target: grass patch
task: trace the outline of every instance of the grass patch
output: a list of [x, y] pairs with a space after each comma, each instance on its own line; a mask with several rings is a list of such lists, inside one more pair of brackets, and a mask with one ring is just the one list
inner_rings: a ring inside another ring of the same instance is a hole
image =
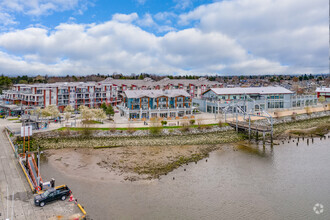
[[20, 119], [18, 118], [11, 118], [6, 120], [10, 121], [15, 121]]
[[149, 175], [153, 178], [158, 178], [162, 175], [165, 175], [170, 172], [185, 164], [192, 162], [197, 162], [209, 156], [209, 153], [217, 149], [219, 149], [219, 147], [215, 146], [208, 146], [208, 147], [201, 149], [201, 151], [197, 153], [192, 154], [189, 156], [177, 156], [174, 161], [170, 162], [170, 163], [154, 166], [150, 166], [136, 167], [134, 168], [134, 172], [135, 172], [141, 175], [141, 174], [145, 174]]
[[321, 129], [322, 130], [325, 128], [323, 127], [324, 125], [326, 129], [329, 126], [330, 122], [330, 116], [326, 116], [324, 117], [302, 120], [298, 121], [294, 121], [286, 123], [274, 125], [274, 130], [275, 134], [280, 135], [287, 131], [291, 130], [294, 131], [299, 135], [298, 133], [302, 134], [304, 133], [301, 133], [300, 129], [306, 129], [315, 127], [319, 127], [321, 128], [317, 131], [314, 132], [318, 133]]
[[92, 148], [94, 149], [98, 149], [111, 148], [116, 148], [121, 146], [113, 145], [109, 145], [107, 146], [97, 146]]
[[323, 124], [314, 128], [308, 129], [300, 129], [290, 130], [289, 133], [292, 134], [300, 136], [311, 136], [309, 135], [316, 136], [321, 136], [321, 137], [328, 133], [329, 133], [330, 128], [330, 124]]

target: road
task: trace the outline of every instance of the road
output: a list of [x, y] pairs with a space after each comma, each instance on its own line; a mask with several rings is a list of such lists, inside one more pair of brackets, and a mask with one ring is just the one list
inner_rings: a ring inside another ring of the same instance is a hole
[[[58, 216], [68, 216], [79, 212], [78, 208], [72, 202], [64, 201], [59, 201], [49, 204], [42, 208], [34, 206], [33, 201], [33, 195], [22, 170], [17, 160], [14, 155], [13, 151], [5, 134], [3, 131], [6, 121], [7, 120], [0, 120], [0, 220], [8, 218], [10, 219], [25, 220], [40, 220], [56, 218]], [[9, 195], [7, 198], [7, 188], [8, 187]], [[14, 203], [12, 200], [14, 193]], [[12, 211], [14, 216], [12, 218]]]

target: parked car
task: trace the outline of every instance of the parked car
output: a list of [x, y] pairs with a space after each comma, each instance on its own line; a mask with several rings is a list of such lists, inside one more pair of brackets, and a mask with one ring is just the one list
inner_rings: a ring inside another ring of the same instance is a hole
[[71, 190], [65, 185], [57, 187], [54, 188], [51, 188], [47, 190], [43, 193], [39, 195], [35, 196], [34, 201], [35, 205], [42, 207], [47, 203], [57, 200], [61, 200], [60, 199], [64, 201], [71, 193]]

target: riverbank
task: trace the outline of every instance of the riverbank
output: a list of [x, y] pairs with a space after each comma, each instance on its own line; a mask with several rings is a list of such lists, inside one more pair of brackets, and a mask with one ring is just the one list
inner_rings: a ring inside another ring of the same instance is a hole
[[[49, 162], [54, 166], [58, 168], [65, 173], [79, 177], [90, 178], [101, 181], [118, 180], [129, 180], [133, 181], [138, 180], [158, 178], [179, 167], [184, 164], [191, 162], [197, 162], [202, 159], [208, 157], [209, 153], [215, 150], [222, 150], [226, 149], [237, 150], [228, 143], [236, 143], [245, 140], [246, 135], [237, 133], [232, 129], [228, 128], [226, 131], [205, 133], [201, 134], [191, 134], [152, 136], [98, 137], [73, 137], [34, 139], [34, 145], [39, 145], [46, 151]], [[275, 138], [280, 139], [287, 137], [292, 134], [285, 131], [312, 128], [312, 130], [320, 126], [327, 129], [330, 123], [330, 116], [304, 120], [274, 125], [274, 134]]]
[[322, 136], [330, 132], [330, 116], [326, 116], [324, 117], [316, 118], [303, 120], [299, 121], [294, 121], [286, 123], [280, 124], [274, 126], [274, 130], [275, 138], [280, 139], [285, 138], [289, 136], [306, 136], [304, 137], [311, 136]]

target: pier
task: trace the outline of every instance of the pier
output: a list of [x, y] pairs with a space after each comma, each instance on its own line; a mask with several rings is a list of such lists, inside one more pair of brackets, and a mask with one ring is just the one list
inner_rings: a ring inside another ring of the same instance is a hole
[[[232, 103], [228, 104], [229, 105], [224, 108], [225, 118], [225, 122], [230, 126], [234, 128], [237, 132], [242, 131], [246, 132], [247, 130], [249, 137], [249, 142], [251, 139], [251, 135], [253, 131], [256, 135], [256, 140], [258, 140], [259, 136], [259, 132], [263, 134], [263, 142], [265, 145], [266, 133], [270, 133], [271, 143], [273, 142], [273, 117], [267, 111], [263, 110], [260, 111], [256, 113], [254, 112], [246, 112], [244, 108], [242, 108], [242, 104], [239, 102], [233, 104]], [[265, 123], [263, 124], [256, 124], [252, 123], [251, 118], [253, 117], [265, 119]], [[228, 119], [227, 114], [231, 114], [235, 117]]]

